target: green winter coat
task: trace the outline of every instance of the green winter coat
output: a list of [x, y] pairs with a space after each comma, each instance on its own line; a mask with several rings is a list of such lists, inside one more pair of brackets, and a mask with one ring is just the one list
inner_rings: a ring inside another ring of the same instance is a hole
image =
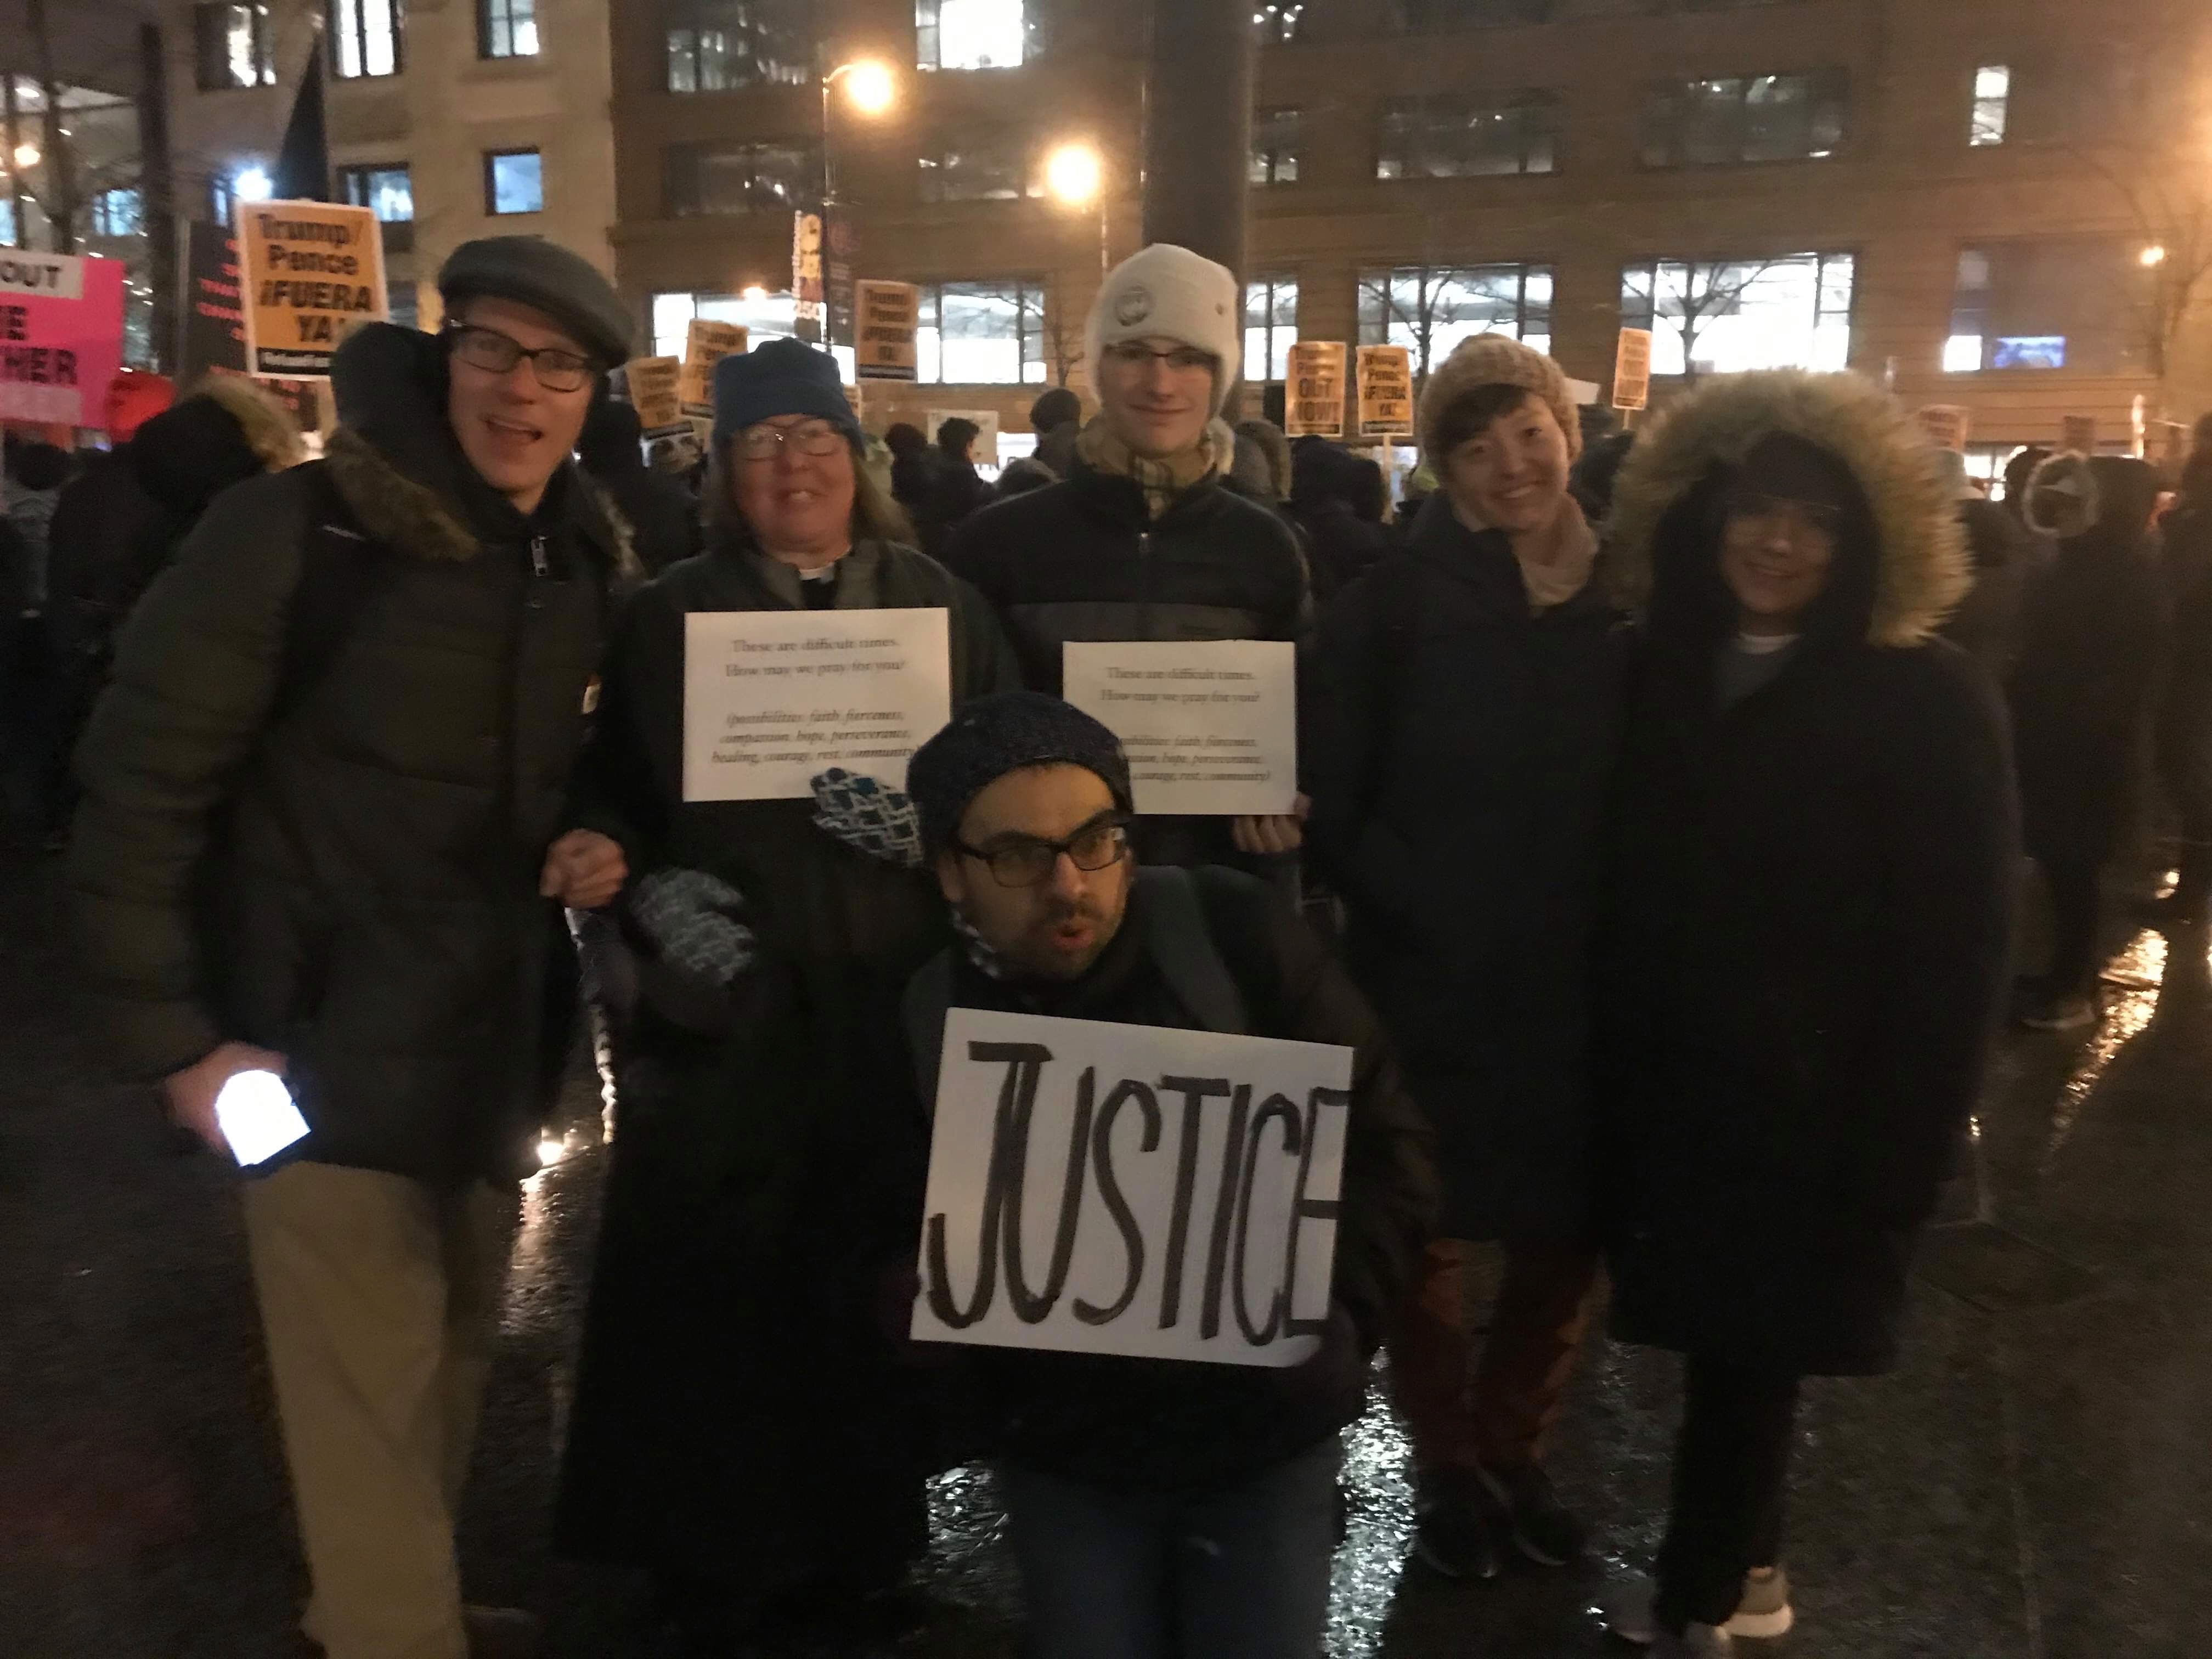
[[313, 1134], [307, 1157], [448, 1184], [514, 1172], [539, 1105], [556, 912], [538, 895], [545, 848], [562, 830], [611, 583], [632, 568], [625, 534], [580, 477], [567, 468], [528, 520], [467, 467], [443, 413], [444, 362], [434, 337], [380, 325], [360, 331], [340, 353], [335, 379], [343, 419], [325, 460], [240, 484], [219, 497], [131, 615], [77, 761], [84, 791], [70, 868], [84, 957], [102, 1006], [101, 1032], [130, 1074], [155, 1079], [235, 1039], [282, 1050]]

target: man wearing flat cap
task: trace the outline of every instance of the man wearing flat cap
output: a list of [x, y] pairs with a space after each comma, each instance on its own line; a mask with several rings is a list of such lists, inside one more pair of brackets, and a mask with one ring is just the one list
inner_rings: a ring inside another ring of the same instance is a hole
[[244, 1217], [313, 1591], [303, 1627], [330, 1659], [448, 1659], [529, 1650], [530, 1620], [463, 1606], [453, 1540], [518, 1195], [540, 1108], [561, 970], [558, 907], [606, 903], [625, 874], [613, 842], [563, 834], [565, 799], [612, 591], [630, 567], [627, 534], [569, 460], [597, 384], [626, 355], [630, 319], [611, 286], [581, 258], [537, 238], [514, 235], [465, 244], [440, 273], [447, 320], [436, 335], [378, 323], [352, 334], [332, 363], [339, 425], [322, 461], [240, 484], [219, 497], [131, 617], [78, 760], [85, 791], [70, 865], [82, 945], [119, 1065], [161, 1090], [172, 1116], [231, 1159], [216, 1100], [240, 1073], [278, 1073], [310, 1128], [279, 1166], [246, 1172]]

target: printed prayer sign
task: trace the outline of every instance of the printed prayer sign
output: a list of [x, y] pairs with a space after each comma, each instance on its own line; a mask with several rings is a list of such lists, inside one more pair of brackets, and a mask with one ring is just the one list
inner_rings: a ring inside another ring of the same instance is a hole
[[301, 379], [328, 378], [330, 362], [351, 324], [388, 318], [380, 226], [371, 209], [309, 201], [238, 203], [234, 231], [240, 252], [246, 367], [250, 374]]
[[813, 777], [834, 766], [902, 788], [912, 752], [950, 721], [951, 709], [947, 611], [941, 608], [697, 612], [686, 616], [684, 795], [686, 802], [809, 798]]
[[1328, 1316], [1353, 1059], [1350, 1048], [954, 1007], [945, 1025], [912, 1336], [923, 1340], [1284, 1368], [1315, 1354]]
[[1137, 811], [1144, 814], [1272, 815], [1291, 812], [1297, 792], [1296, 647], [1288, 641], [1067, 642], [1063, 647], [1063, 696], [1114, 731], [1129, 756]]
[[118, 260], [0, 249], [0, 418], [86, 428], [103, 426], [108, 391], [121, 366], [124, 325], [124, 264]]

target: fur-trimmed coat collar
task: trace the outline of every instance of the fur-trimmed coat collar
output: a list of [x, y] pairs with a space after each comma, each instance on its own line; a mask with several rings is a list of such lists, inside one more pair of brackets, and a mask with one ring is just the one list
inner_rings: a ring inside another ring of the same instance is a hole
[[1905, 647], [1925, 642], [1972, 586], [1972, 568], [1956, 508], [1928, 440], [1897, 403], [1874, 383], [1855, 374], [1773, 371], [1719, 378], [1670, 408], [1638, 440], [1619, 477], [1610, 526], [1610, 565], [1624, 600], [1638, 611], [1649, 605], [1656, 543], [1670, 513], [1721, 465], [1737, 465], [1759, 440], [1778, 431], [1801, 438], [1837, 456], [1856, 478], [1870, 509], [1876, 538], [1875, 594], [1865, 640], [1875, 646]]
[[[362, 527], [377, 541], [412, 556], [434, 561], [466, 562], [480, 552], [483, 540], [441, 494], [412, 478], [360, 434], [343, 426], [332, 433], [324, 452], [331, 481]], [[611, 578], [626, 584], [643, 580], [644, 572], [635, 550], [633, 530], [608, 495], [571, 464], [568, 485], [568, 517], [580, 538], [599, 556]]]

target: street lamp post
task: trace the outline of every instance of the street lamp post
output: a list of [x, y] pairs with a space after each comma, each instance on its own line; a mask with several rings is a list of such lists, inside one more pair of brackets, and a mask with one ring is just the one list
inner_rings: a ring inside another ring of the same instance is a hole
[[[863, 116], [878, 117], [890, 108], [896, 98], [896, 82], [890, 68], [877, 59], [848, 60], [819, 76], [821, 105], [819, 226], [821, 244], [810, 253], [803, 245], [795, 255], [795, 265], [819, 258], [820, 310], [817, 340], [825, 347], [836, 344], [833, 319], [840, 311], [836, 298], [842, 294], [847, 311], [850, 311], [852, 228], [837, 224], [831, 215], [836, 192], [833, 154], [832, 90], [842, 81], [848, 106]], [[808, 276], [795, 271], [795, 287], [803, 290], [808, 286]], [[802, 292], [799, 301], [802, 313], [810, 303]], [[805, 224], [803, 208], [799, 223]]]
[[872, 118], [886, 112], [896, 99], [896, 82], [890, 69], [878, 59], [849, 60], [820, 76], [822, 163], [821, 167], [822, 198], [825, 206], [835, 199], [835, 173], [832, 158], [832, 88], [842, 81], [848, 81], [847, 100], [861, 115]]
[[1103, 161], [1095, 146], [1073, 142], [1056, 148], [1048, 156], [1045, 166], [1045, 181], [1048, 193], [1061, 204], [1073, 210], [1096, 207], [1099, 237], [1099, 257], [1102, 276], [1110, 269]]

